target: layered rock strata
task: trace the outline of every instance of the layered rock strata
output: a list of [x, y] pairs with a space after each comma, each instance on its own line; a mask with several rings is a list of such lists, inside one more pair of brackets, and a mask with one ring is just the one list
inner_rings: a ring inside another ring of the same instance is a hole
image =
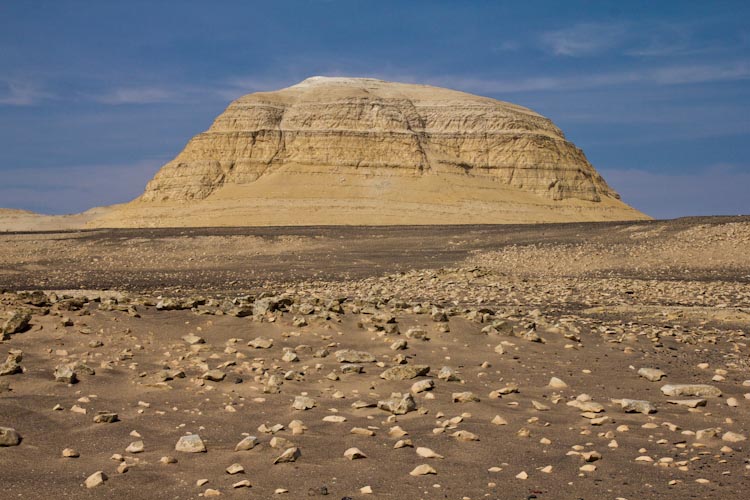
[[250, 94], [231, 103], [206, 132], [199, 134], [149, 182], [142, 197], [106, 216], [101, 225], [194, 225], [315, 224], [523, 222], [644, 218], [642, 214], [623, 204], [582, 153], [549, 119], [521, 106], [451, 90], [429, 86], [386, 82], [374, 79], [313, 77], [286, 89]]

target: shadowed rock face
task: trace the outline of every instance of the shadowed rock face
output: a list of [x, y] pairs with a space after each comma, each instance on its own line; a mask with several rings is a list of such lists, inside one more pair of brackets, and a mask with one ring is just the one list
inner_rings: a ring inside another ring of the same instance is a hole
[[284, 165], [292, 165], [306, 172], [335, 172], [345, 174], [396, 176], [444, 175], [448, 178], [457, 175], [482, 177], [554, 200], [572, 198], [598, 202], [603, 197], [618, 198], [575, 145], [567, 141], [561, 131], [548, 119], [520, 106], [437, 87], [386, 82], [374, 79], [313, 77], [291, 87], [277, 91], [251, 94], [234, 101], [215, 121], [209, 130], [194, 137], [176, 158], [164, 166], [146, 188], [141, 201], [182, 201], [206, 198], [224, 185], [250, 183]]

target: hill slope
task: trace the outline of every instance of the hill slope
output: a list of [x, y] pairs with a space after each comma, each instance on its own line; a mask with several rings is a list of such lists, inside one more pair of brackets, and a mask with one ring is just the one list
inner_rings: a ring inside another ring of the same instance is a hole
[[623, 203], [583, 155], [549, 119], [521, 106], [451, 90], [429, 86], [386, 82], [374, 79], [313, 77], [283, 90], [251, 94], [237, 99], [217, 118], [209, 130], [194, 137], [174, 160], [166, 164], [148, 185], [143, 195], [130, 203], [118, 206], [88, 224], [98, 227], [356, 224], [445, 224], [582, 221], [641, 219], [648, 217]]

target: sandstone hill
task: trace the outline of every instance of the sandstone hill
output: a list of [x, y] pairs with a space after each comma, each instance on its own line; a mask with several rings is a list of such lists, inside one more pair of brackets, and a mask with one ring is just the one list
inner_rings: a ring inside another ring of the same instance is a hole
[[4, 209], [0, 208], [0, 232], [17, 231], [50, 231], [75, 230], [83, 228], [91, 221], [109, 212], [110, 207], [96, 207], [80, 214], [58, 215], [46, 215], [24, 210], [8, 209]]
[[208, 130], [192, 138], [182, 152], [159, 171], [136, 201], [114, 207], [86, 223], [91, 227], [305, 225], [520, 223], [643, 219], [648, 217], [623, 203], [578, 149], [550, 120], [526, 108], [488, 98], [432, 86], [396, 83], [366, 78], [312, 77], [282, 90], [245, 95], [229, 105]]

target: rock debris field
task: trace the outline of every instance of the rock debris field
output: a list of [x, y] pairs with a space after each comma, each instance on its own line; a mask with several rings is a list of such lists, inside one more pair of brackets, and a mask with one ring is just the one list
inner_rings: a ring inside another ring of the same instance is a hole
[[745, 217], [628, 223], [506, 227], [284, 229], [163, 232], [8, 233], [0, 236], [0, 474], [4, 498], [236, 498], [545, 499], [744, 498], [750, 476], [750, 347], [750, 222]]

